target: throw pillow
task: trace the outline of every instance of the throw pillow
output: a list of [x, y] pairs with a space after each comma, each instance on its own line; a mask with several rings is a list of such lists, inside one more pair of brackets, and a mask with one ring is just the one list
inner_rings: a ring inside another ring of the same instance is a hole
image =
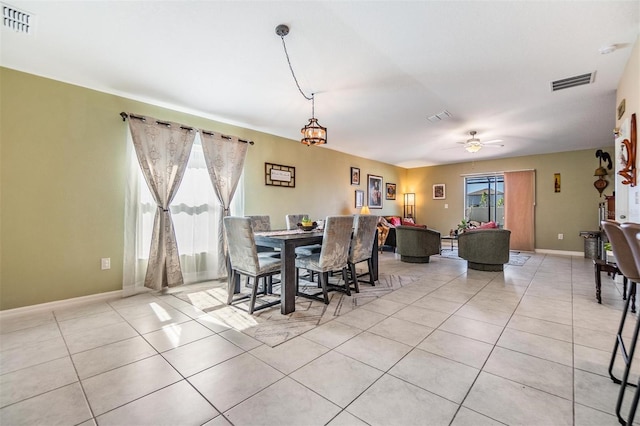
[[477, 227], [477, 229], [494, 229], [498, 227], [496, 223], [493, 221], [488, 222], [484, 223]]
[[390, 218], [389, 222], [394, 226], [400, 226], [402, 224], [400, 218], [394, 216]]

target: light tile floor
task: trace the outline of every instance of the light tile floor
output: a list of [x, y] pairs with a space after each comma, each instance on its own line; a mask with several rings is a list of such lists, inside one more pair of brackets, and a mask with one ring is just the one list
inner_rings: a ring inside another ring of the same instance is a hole
[[18, 317], [5, 317], [0, 324], [0, 424], [5, 425], [142, 425], [172, 424], [177, 425], [487, 425], [510, 424], [535, 425], [616, 425], [615, 404], [619, 387], [608, 378], [607, 369], [623, 305], [620, 285], [603, 275], [603, 305], [596, 304], [592, 262], [585, 258], [534, 254], [523, 267], [506, 266], [503, 273], [468, 271], [463, 261], [433, 257], [430, 264], [401, 264], [394, 254], [385, 252], [380, 258], [381, 273], [417, 278], [413, 283], [273, 348], [213, 320], [201, 311], [171, 295], [150, 294]]

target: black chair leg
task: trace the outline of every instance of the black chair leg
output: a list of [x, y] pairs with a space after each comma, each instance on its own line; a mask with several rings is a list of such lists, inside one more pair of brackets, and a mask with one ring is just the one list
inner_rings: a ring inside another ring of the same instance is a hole
[[[350, 289], [351, 285], [350, 281], [348, 277], [347, 268], [342, 268], [342, 273], [343, 279], [345, 283], [346, 292], [348, 296], [351, 296], [351, 292]], [[358, 284], [357, 275], [354, 280], [354, 284], [356, 293], [359, 293], [359, 288]], [[353, 266], [354, 271], [355, 270], [355, 266]]]
[[[352, 276], [354, 287], [356, 293], [359, 293], [359, 288], [358, 277], [356, 271], [355, 264], [351, 263], [349, 263], [348, 267], [349, 267], [351, 278]], [[347, 288], [351, 285], [348, 281], [347, 283]]]
[[250, 301], [249, 306], [249, 314], [253, 314], [254, 309], [255, 305], [256, 298], [259, 282], [259, 280], [256, 276], [252, 289]]
[[327, 292], [328, 276], [329, 276], [328, 272], [322, 272], [324, 273], [319, 273], [319, 278], [322, 289], [324, 302], [325, 304], [329, 304], [328, 291]]
[[237, 272], [235, 270], [231, 270], [231, 277], [229, 281], [228, 282], [228, 292], [227, 305], [231, 304], [233, 300], [233, 296], [235, 292], [235, 280]]
[[367, 259], [370, 281], [368, 282], [373, 286], [375, 286], [375, 283], [373, 271], [374, 270], [373, 265], [373, 260], [371, 257]]

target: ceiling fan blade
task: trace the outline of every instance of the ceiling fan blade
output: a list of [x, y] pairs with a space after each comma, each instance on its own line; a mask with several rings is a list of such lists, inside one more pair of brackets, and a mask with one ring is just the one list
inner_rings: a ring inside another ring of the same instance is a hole
[[504, 141], [500, 139], [495, 139], [493, 140], [488, 141], [484, 142], [481, 143], [485, 144], [490, 144], [502, 142]]
[[499, 148], [504, 147], [504, 144], [497, 144], [493, 143], [488, 145], [483, 144], [483, 147], [492, 148]]

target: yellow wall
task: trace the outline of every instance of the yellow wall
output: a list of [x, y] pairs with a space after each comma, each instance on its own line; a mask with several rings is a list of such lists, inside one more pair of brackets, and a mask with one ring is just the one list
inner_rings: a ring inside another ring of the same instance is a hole
[[[579, 231], [598, 230], [598, 204], [604, 200], [593, 186], [595, 169], [599, 166], [594, 149], [554, 154], [517, 157], [508, 159], [483, 161], [412, 169], [408, 171], [407, 185], [417, 194], [417, 221], [446, 234], [457, 225], [464, 216], [464, 174], [500, 172], [530, 169], [536, 169], [535, 249], [571, 251], [584, 251], [584, 240], [579, 235]], [[446, 200], [432, 200], [432, 184], [446, 184]], [[554, 173], [561, 173], [561, 193], [554, 193]], [[610, 178], [610, 186], [604, 191], [604, 195], [612, 195], [613, 183]], [[613, 147], [602, 148], [613, 155]], [[564, 234], [564, 240], [557, 240], [560, 233]]]
[[[616, 120], [616, 127], [620, 127], [622, 122], [630, 118], [632, 114], [636, 113], [636, 125], [640, 127], [640, 36], [636, 41], [618, 86], [616, 98], [616, 109], [623, 99], [625, 100], [625, 111], [621, 118], [617, 119], [617, 111], [615, 112]], [[627, 186], [626, 190], [628, 203], [627, 220], [635, 222], [640, 222], [640, 186], [636, 185], [635, 187]], [[621, 211], [620, 207], [625, 202], [617, 201], [616, 206], [618, 207], [616, 217], [620, 220]], [[636, 155], [636, 171], [640, 165], [640, 156]]]
[[[631, 116], [631, 114], [636, 113], [636, 119], [639, 120], [638, 114], [640, 111], [640, 36], [635, 43], [630, 57], [626, 65], [625, 70], [618, 86], [616, 108], [624, 98], [626, 107], [624, 115], [616, 121], [616, 126], [620, 126], [621, 122]], [[616, 116], [617, 119], [617, 111]]]
[[[306, 212], [316, 219], [331, 214], [354, 213], [354, 189], [363, 189], [367, 173], [383, 176], [384, 181], [402, 185], [407, 174], [404, 169], [318, 147], [308, 148], [297, 142], [249, 130], [4, 68], [0, 68], [0, 208], [0, 309], [7, 309], [122, 289], [123, 222], [125, 179], [125, 156], [128, 126], [118, 114], [123, 110], [254, 140], [246, 160], [246, 191], [245, 214], [271, 214], [274, 227], [284, 227], [284, 216], [288, 213]], [[296, 167], [298, 178], [295, 189], [264, 186], [264, 161]], [[383, 202], [384, 209], [372, 211], [384, 214], [400, 214], [402, 207], [399, 200]], [[361, 168], [362, 184], [358, 187], [350, 185], [350, 166]], [[111, 270], [101, 271], [99, 260], [104, 257], [111, 257]]]

